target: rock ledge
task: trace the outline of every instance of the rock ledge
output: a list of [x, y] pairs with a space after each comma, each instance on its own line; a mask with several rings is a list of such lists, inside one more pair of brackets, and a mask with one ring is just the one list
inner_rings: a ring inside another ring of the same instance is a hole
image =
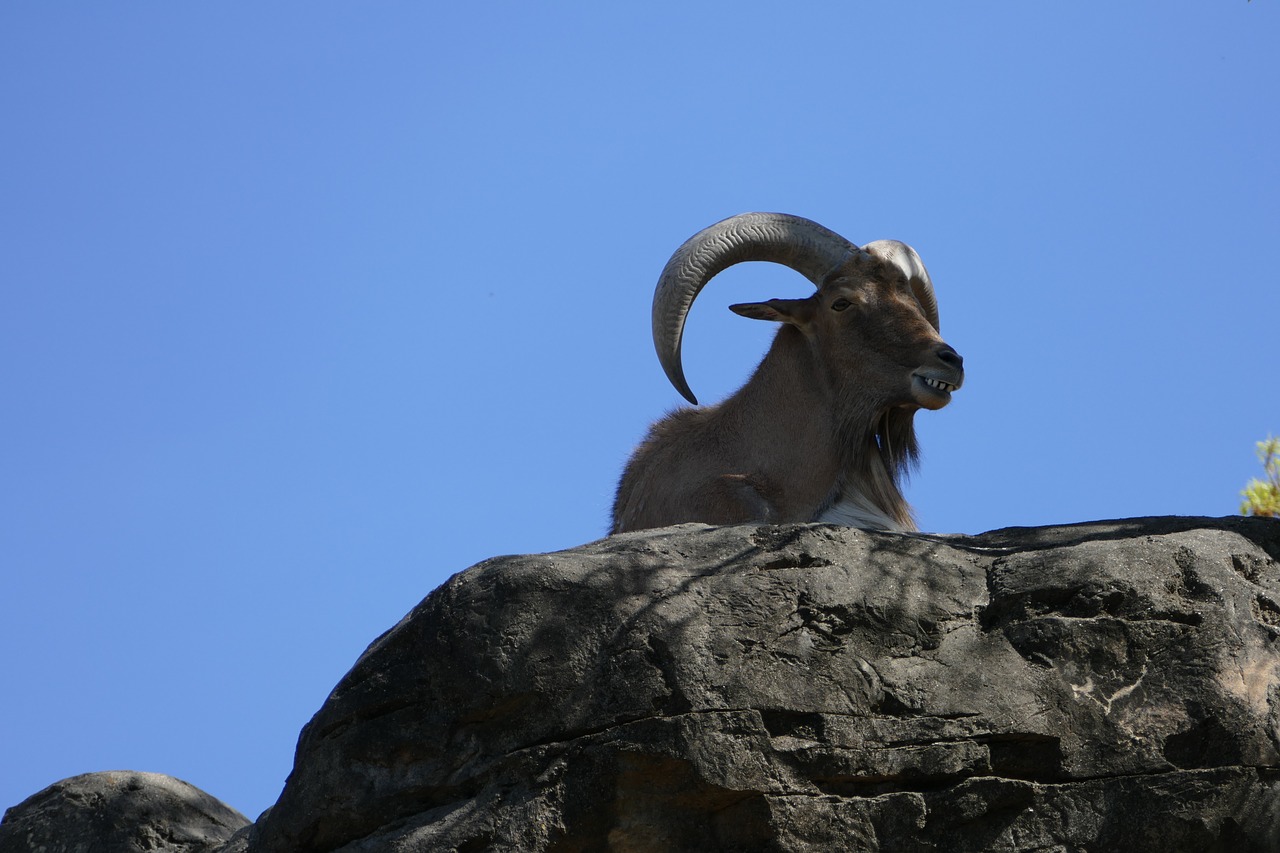
[[[695, 525], [617, 536], [565, 552], [493, 559], [455, 576], [371, 645], [301, 734], [295, 767], [279, 802], [251, 829], [202, 849], [258, 853], [329, 851], [847, 850], [918, 851], [1106, 850], [1233, 851], [1280, 850], [1280, 522], [1263, 519], [1149, 518], [957, 536], [898, 535], [819, 525], [708, 527]], [[0, 824], [0, 853], [24, 812], [30, 799]]]

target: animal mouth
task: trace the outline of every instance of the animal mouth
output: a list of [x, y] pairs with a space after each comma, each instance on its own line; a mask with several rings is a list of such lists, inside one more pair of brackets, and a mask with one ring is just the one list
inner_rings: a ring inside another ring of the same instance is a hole
[[930, 409], [937, 409], [946, 406], [950, 401], [952, 392], [959, 390], [960, 382], [949, 382], [945, 380], [917, 373], [913, 374], [914, 396], [917, 404]]

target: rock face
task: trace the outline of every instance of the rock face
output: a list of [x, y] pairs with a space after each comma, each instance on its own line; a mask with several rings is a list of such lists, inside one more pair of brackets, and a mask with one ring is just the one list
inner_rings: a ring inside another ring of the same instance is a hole
[[[874, 533], [824, 525], [685, 527], [618, 536], [562, 553], [491, 560], [455, 576], [371, 645], [301, 734], [293, 772], [278, 803], [252, 828], [213, 850], [259, 853], [322, 851], [837, 851], [1280, 851], [1280, 521], [1160, 518], [998, 531], [974, 537]], [[14, 823], [28, 800], [0, 824], [0, 852]]]
[[1280, 850], [1280, 523], [1262, 520], [1151, 519], [996, 532], [976, 537], [903, 536], [818, 525], [681, 528], [619, 536], [564, 553], [491, 560], [453, 578], [371, 646], [301, 735], [296, 766], [279, 803], [257, 827], [250, 847], [263, 853], [334, 850], [828, 850], [963, 851], [1051, 849]]
[[167, 853], [204, 853], [226, 847], [237, 830], [250, 826], [243, 815], [187, 783], [163, 775], [125, 771], [87, 774], [58, 782], [7, 811], [0, 826], [0, 853], [133, 853], [143, 851], [163, 851]]

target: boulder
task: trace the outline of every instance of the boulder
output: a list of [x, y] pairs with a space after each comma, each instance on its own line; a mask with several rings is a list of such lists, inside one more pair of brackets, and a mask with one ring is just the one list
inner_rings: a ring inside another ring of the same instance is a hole
[[1280, 522], [1261, 519], [1154, 518], [999, 531], [973, 537], [887, 534], [823, 525], [708, 527], [695, 525], [617, 536], [562, 553], [492, 559], [450, 579], [368, 649], [301, 734], [293, 772], [279, 801], [249, 837], [253, 853], [321, 851], [552, 851], [795, 850], [961, 851], [1082, 850], [1240, 851], [1280, 849]]
[[237, 832], [251, 824], [242, 814], [185, 782], [160, 774], [123, 771], [85, 774], [60, 781], [7, 810], [0, 825], [0, 853], [142, 853], [212, 853], [225, 847]]
[[[132, 841], [164, 811], [120, 795], [84, 813], [113, 815], [103, 832], [123, 841], [85, 850], [185, 849], [237, 853], [492, 851], [1004, 851], [1049, 850], [1270, 851], [1280, 849], [1280, 520], [1149, 518], [997, 531], [977, 536], [901, 535], [821, 525], [686, 526], [617, 536], [565, 552], [492, 559], [453, 577], [368, 648], [301, 733], [293, 771], [278, 802], [254, 824], [205, 847], [141, 846]], [[83, 797], [44, 792], [10, 811], [0, 829], [0, 853], [26, 832], [52, 850], [79, 849], [55, 830]]]

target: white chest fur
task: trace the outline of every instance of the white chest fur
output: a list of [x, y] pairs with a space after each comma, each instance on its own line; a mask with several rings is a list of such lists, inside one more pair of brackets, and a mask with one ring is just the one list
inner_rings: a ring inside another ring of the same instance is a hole
[[814, 520], [818, 522], [833, 523], [858, 528], [901, 532], [903, 528], [861, 494], [855, 493], [843, 495], [840, 499], [833, 503]]

